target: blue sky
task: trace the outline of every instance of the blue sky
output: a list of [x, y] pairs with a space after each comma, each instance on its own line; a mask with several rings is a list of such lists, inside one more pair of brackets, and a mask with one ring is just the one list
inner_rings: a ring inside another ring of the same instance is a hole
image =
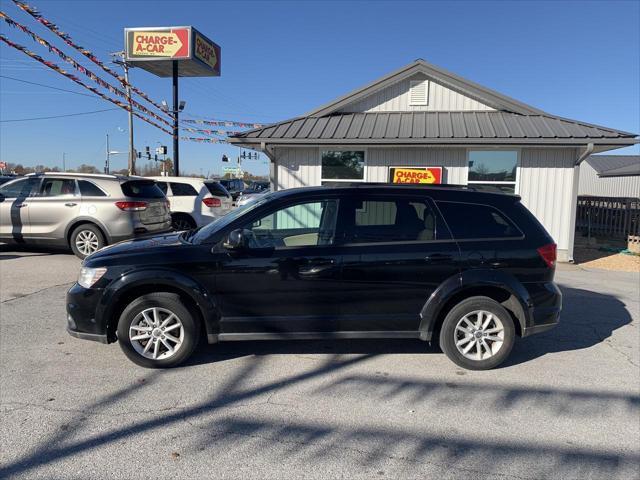
[[[640, 132], [640, 1], [499, 2], [439, 2], [333, 1], [319, 2], [91, 1], [35, 1], [28, 2], [104, 61], [110, 52], [122, 49], [123, 27], [193, 25], [222, 46], [222, 77], [181, 79], [181, 98], [187, 102], [185, 113], [195, 116], [251, 122], [269, 122], [294, 117], [421, 57], [425, 60], [553, 114], [633, 132]], [[27, 164], [61, 165], [63, 151], [70, 166], [86, 163], [104, 165], [105, 133], [110, 133], [112, 149], [127, 149], [127, 116], [124, 110], [51, 120], [11, 122], [7, 120], [99, 110], [114, 106], [100, 99], [65, 93], [0, 77], [0, 156], [2, 160]], [[85, 93], [89, 92], [2, 44], [0, 48], [0, 71], [2, 75]], [[238, 150], [231, 146], [181, 142], [181, 168], [186, 171], [209, 173], [220, 172], [222, 153], [235, 157]], [[0, 0], [1, 9], [90, 68], [91, 64], [7, 0]], [[171, 82], [136, 68], [130, 75], [133, 83], [157, 100], [171, 99]], [[171, 144], [169, 136], [136, 120], [136, 147]], [[54, 57], [43, 48], [2, 22], [2, 34], [53, 61]], [[256, 174], [267, 172], [265, 159], [245, 162], [245, 167]], [[126, 167], [125, 155], [112, 158], [112, 169]], [[638, 146], [616, 153], [639, 153]], [[54, 59], [61, 66], [68, 66], [61, 59]]]

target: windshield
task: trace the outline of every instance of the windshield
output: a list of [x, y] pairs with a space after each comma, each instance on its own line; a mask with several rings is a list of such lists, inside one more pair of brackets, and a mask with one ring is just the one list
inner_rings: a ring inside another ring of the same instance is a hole
[[190, 241], [195, 244], [205, 243], [213, 234], [222, 229], [249, 211], [269, 201], [275, 194], [269, 194], [259, 198], [260, 199], [238, 207], [229, 213], [217, 219], [205, 226], [194, 231], [186, 240]]

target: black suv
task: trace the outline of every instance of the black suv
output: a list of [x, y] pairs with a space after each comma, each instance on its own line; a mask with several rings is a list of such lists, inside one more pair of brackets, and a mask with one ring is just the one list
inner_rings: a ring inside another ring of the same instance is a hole
[[169, 367], [181, 363], [191, 355], [203, 334], [209, 343], [238, 340], [380, 338], [415, 338], [438, 343], [452, 362], [469, 369], [491, 369], [506, 360], [517, 337], [542, 332], [557, 324], [561, 306], [561, 293], [553, 281], [557, 248], [550, 236], [516, 196], [451, 186], [431, 187], [362, 184], [357, 186], [300, 188], [271, 193], [199, 229], [120, 243], [99, 251], [86, 259], [78, 281], [67, 294], [68, 330], [72, 336], [108, 343], [118, 341], [125, 354], [134, 362], [145, 367]]

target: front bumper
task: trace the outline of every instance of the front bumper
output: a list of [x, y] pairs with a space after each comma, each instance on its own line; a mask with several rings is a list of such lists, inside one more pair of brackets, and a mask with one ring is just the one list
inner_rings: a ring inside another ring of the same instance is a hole
[[102, 289], [87, 289], [75, 283], [67, 293], [66, 299], [67, 321], [67, 330], [69, 334], [77, 338], [97, 341], [103, 343], [109, 343], [106, 326], [102, 322], [96, 315], [102, 296]]

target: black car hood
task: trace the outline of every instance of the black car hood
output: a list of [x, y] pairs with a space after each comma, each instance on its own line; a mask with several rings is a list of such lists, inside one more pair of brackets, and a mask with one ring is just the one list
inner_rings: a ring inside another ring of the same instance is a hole
[[85, 262], [88, 262], [113, 256], [139, 253], [143, 251], [155, 250], [161, 248], [172, 247], [184, 244], [180, 239], [181, 232], [177, 233], [170, 233], [149, 237], [134, 239], [120, 242], [102, 249], [88, 257]]

